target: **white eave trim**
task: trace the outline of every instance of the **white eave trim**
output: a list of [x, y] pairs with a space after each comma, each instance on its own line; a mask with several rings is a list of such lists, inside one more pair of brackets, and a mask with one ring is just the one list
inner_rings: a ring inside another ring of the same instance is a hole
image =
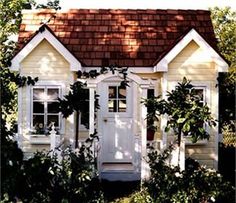
[[227, 72], [228, 70], [228, 65], [222, 57], [205, 41], [198, 33], [195, 29], [191, 29], [185, 36], [185, 37], [178, 42], [165, 56], [165, 57], [160, 60], [154, 67], [154, 72], [167, 72], [168, 70], [168, 64], [185, 48], [192, 40], [199, 45], [202, 49], [207, 50], [208, 50], [209, 56], [212, 60], [214, 62], [217, 64], [217, 71], [220, 72]]
[[73, 56], [57, 38], [45, 27], [45, 30], [42, 32], [39, 31], [31, 40], [31, 41], [24, 46], [17, 54], [12, 60], [11, 68], [10, 69], [14, 71], [18, 71], [20, 68], [20, 64], [23, 60], [42, 40], [46, 39], [62, 56], [69, 62], [71, 71], [77, 71], [82, 69], [81, 63]]

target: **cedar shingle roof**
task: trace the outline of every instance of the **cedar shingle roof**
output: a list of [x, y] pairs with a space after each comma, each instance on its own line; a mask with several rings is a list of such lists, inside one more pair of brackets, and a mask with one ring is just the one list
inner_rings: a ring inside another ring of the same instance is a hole
[[210, 17], [210, 12], [203, 10], [109, 10], [101, 9], [97, 10], [77, 9], [72, 9], [65, 13], [54, 13], [50, 10], [41, 10], [36, 13], [24, 13], [19, 35], [19, 48], [22, 48], [27, 41], [31, 38], [42, 23], [51, 19], [47, 24], [54, 34], [75, 57], [81, 62], [83, 66], [107, 66], [113, 64], [120, 66], [126, 66], [130, 67], [134, 66], [141, 67], [152, 66], [159, 61], [166, 52], [172, 47], [192, 28], [196, 29], [207, 42], [214, 48], [216, 48], [216, 41]]

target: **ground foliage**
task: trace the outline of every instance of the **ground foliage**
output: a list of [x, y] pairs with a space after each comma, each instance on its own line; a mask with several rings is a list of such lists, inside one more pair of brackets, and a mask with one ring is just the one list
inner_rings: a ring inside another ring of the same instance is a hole
[[[61, 152], [60, 148], [53, 152], [38, 152], [31, 158], [22, 162], [17, 171], [15, 183], [16, 190], [12, 193], [5, 193], [5, 199], [3, 202], [15, 201], [17, 199], [26, 202], [45, 202], [56, 203], [60, 202], [67, 203], [88, 202], [86, 203], [95, 202], [104, 202], [103, 194], [101, 190], [101, 187], [96, 169], [96, 158], [92, 149], [93, 142], [98, 139], [96, 131], [94, 134], [90, 136], [80, 148], [75, 151], [70, 148], [67, 148]], [[58, 153], [62, 154], [62, 159], [58, 159]]]
[[199, 165], [196, 161], [189, 159], [186, 162], [186, 170], [181, 171], [179, 167], [173, 167], [168, 164], [168, 159], [173, 148], [172, 146], [167, 149], [161, 154], [156, 151], [152, 149], [148, 156], [149, 160], [149, 164], [151, 171], [151, 176], [149, 180], [143, 184], [147, 189], [148, 193], [152, 200], [148, 202], [166, 203], [181, 202], [181, 203], [202, 202], [216, 201], [221, 202], [233, 202], [234, 198], [234, 188], [227, 182], [223, 178], [219, 173], [214, 170]]

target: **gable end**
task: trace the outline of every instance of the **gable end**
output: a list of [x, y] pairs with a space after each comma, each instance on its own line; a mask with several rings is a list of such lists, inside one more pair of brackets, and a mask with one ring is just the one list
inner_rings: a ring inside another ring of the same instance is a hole
[[10, 70], [17, 71], [20, 69], [20, 64], [23, 60], [24, 58], [28, 56], [37, 45], [45, 39], [46, 40], [67, 60], [70, 65], [70, 70], [73, 71], [77, 71], [82, 69], [81, 63], [77, 60], [75, 56], [71, 53], [68, 50], [56, 37], [47, 25], [42, 25], [39, 29], [38, 31], [14, 57], [11, 62], [12, 62]]
[[184, 48], [192, 41], [194, 41], [200, 47], [205, 50], [208, 50], [209, 56], [217, 65], [217, 71], [220, 72], [227, 72], [228, 70], [228, 65], [225, 60], [221, 57], [219, 53], [210, 46], [204, 39], [195, 29], [191, 29], [170, 51], [165, 55], [164, 55], [162, 59], [158, 61], [156, 65], [154, 67], [154, 72], [167, 72], [168, 70], [168, 65]]

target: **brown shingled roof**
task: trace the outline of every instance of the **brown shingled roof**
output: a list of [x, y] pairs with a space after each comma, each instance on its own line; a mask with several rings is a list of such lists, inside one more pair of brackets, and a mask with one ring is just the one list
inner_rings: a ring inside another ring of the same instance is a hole
[[213, 48], [216, 48], [216, 41], [210, 17], [210, 12], [202, 10], [102, 10], [72, 9], [65, 13], [54, 13], [50, 10], [41, 10], [36, 13], [24, 13], [19, 35], [19, 48], [23, 47], [26, 41], [28, 41], [43, 22], [52, 19], [47, 24], [49, 28], [53, 31], [55, 35], [74, 56], [81, 62], [83, 66], [107, 66], [113, 64], [120, 66], [133, 66], [142, 67], [153, 66], [164, 54], [168, 50], [175, 45], [182, 36], [191, 28], [195, 28]]

